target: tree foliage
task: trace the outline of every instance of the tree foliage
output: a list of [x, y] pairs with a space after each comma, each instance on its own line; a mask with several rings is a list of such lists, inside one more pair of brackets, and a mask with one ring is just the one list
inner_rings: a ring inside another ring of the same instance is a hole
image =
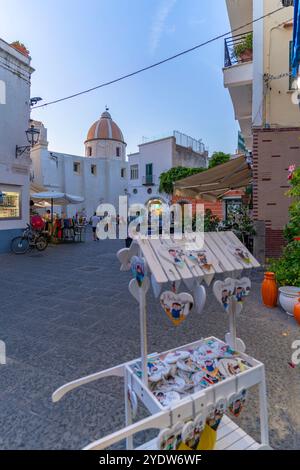
[[160, 180], [159, 193], [173, 194], [173, 184], [174, 182], [196, 174], [203, 172], [206, 168], [193, 168], [179, 167], [175, 167], [165, 172], [160, 175]]
[[230, 160], [231, 156], [230, 154], [227, 154], [223, 152], [214, 152], [212, 155], [212, 156], [209, 163], [209, 168], [212, 168], [219, 165], [227, 162]]

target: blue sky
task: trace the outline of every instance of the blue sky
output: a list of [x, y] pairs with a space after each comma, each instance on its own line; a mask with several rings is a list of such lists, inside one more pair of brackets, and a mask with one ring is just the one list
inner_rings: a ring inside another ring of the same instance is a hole
[[[32, 77], [32, 96], [41, 96], [46, 102], [96, 85], [150, 64], [230, 29], [224, 0], [209, 2], [197, 0], [45, 0], [0, 0], [0, 36], [8, 42], [19, 40], [27, 45], [32, 57], [32, 65], [36, 70]], [[33, 111], [32, 118], [43, 121], [48, 130], [48, 138], [51, 150], [83, 155], [83, 142], [90, 126], [108, 105], [113, 118], [121, 128], [128, 144], [128, 152], [136, 151], [143, 136], [158, 136], [173, 130], [178, 130], [203, 140], [211, 152], [218, 150], [234, 152], [236, 148], [238, 127], [235, 121], [231, 101], [227, 90], [223, 89], [223, 39], [159, 67], [129, 79], [66, 102]]]

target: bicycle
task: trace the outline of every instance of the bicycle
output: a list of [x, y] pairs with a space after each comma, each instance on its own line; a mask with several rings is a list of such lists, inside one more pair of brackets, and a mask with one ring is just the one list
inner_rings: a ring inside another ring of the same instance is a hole
[[11, 251], [16, 254], [24, 254], [30, 250], [35, 248], [39, 251], [43, 251], [47, 248], [48, 244], [48, 240], [42, 233], [37, 231], [33, 229], [31, 225], [27, 224], [27, 228], [26, 228], [21, 236], [13, 238], [11, 242]]

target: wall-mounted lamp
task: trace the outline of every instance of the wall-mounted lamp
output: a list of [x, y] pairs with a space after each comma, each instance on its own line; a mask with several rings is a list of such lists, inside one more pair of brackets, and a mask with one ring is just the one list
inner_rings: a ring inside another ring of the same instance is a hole
[[32, 148], [38, 143], [40, 134], [40, 130], [36, 128], [32, 125], [30, 128], [25, 131], [27, 139], [30, 145], [24, 146], [16, 146], [16, 158], [24, 154], [24, 153]]

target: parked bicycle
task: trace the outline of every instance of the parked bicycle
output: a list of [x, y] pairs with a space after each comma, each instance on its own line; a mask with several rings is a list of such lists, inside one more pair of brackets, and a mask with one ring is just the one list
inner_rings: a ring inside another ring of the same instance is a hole
[[39, 251], [43, 251], [47, 248], [48, 244], [48, 239], [44, 236], [42, 232], [33, 229], [31, 225], [27, 224], [27, 228], [23, 232], [22, 236], [16, 237], [11, 241], [11, 249], [13, 253], [18, 254], [24, 254], [29, 251], [35, 248]]

